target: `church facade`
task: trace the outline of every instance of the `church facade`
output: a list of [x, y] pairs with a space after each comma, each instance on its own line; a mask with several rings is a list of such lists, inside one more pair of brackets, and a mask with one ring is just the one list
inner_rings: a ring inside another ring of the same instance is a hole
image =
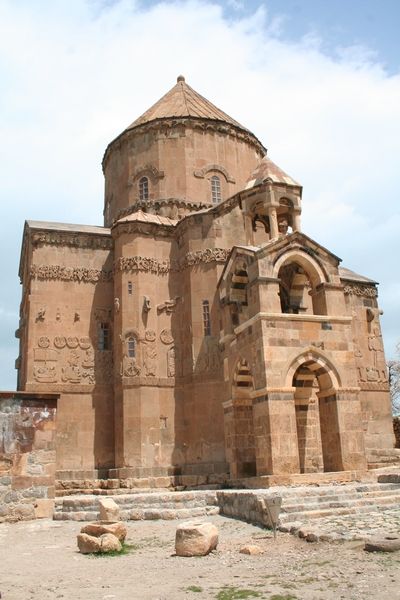
[[274, 478], [340, 472], [363, 472], [379, 463], [394, 446], [390, 401], [375, 282], [340, 266], [340, 259], [301, 231], [301, 186], [270, 160], [263, 145], [252, 133], [205, 99], [180, 78], [167, 94], [108, 145], [103, 160], [105, 186], [104, 227], [28, 221], [25, 225], [19, 275], [23, 286], [19, 328], [18, 389], [26, 392], [58, 394], [56, 425], [56, 476], [59, 481], [113, 479], [123, 486], [219, 484], [256, 477]]

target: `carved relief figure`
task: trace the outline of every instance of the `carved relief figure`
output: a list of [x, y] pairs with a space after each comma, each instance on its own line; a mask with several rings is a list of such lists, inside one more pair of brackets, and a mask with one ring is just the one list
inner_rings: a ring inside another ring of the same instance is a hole
[[58, 378], [57, 369], [56, 365], [49, 365], [46, 363], [41, 363], [39, 364], [34, 364], [33, 371], [33, 375], [36, 381], [44, 383], [53, 383], [57, 382]]
[[147, 376], [156, 376], [157, 364], [157, 350], [155, 344], [146, 344], [144, 347], [144, 353], [143, 364], [146, 377]]
[[45, 317], [46, 309], [44, 308], [40, 308], [38, 311], [36, 318], [36, 321], [44, 321]]
[[120, 372], [121, 376], [132, 377], [139, 376], [141, 371], [140, 367], [137, 364], [135, 358], [131, 358], [126, 354], [125, 354], [122, 361]]
[[68, 361], [68, 366], [62, 368], [62, 380], [66, 382], [75, 383], [80, 383], [81, 379], [81, 372], [79, 366], [79, 358], [80, 358], [78, 353], [74, 351], [71, 351]]
[[383, 355], [384, 349], [383, 351], [382, 336], [380, 335], [380, 331], [378, 327], [375, 327], [372, 335], [368, 336], [368, 346], [369, 350], [373, 353], [373, 363], [376, 368], [380, 359], [379, 354]]
[[48, 337], [46, 336], [41, 336], [38, 341], [38, 346], [41, 348], [48, 348], [50, 344], [50, 341]]
[[119, 313], [120, 309], [120, 301], [118, 297], [114, 298], [114, 309], [115, 313]]
[[180, 298], [179, 296], [178, 296], [173, 299], [164, 302], [164, 303], [157, 305], [157, 312], [160, 313], [164, 311], [167, 313], [165, 314], [171, 314], [175, 310], [177, 303]]
[[82, 367], [85, 368], [90, 368], [94, 367], [94, 351], [93, 347], [89, 347], [86, 351], [85, 356], [82, 361]]
[[167, 376], [170, 377], [175, 377], [175, 347], [173, 346], [168, 350], [167, 355]]
[[66, 338], [63, 336], [56, 336], [54, 339], [54, 346], [59, 349], [61, 349], [65, 347], [66, 345]]
[[150, 342], [155, 341], [156, 337], [156, 332], [153, 330], [146, 330], [145, 335], [145, 340]]
[[146, 314], [147, 313], [151, 310], [151, 301], [149, 297], [148, 296], [144, 296], [143, 303], [143, 310]]
[[171, 330], [167, 329], [163, 329], [160, 334], [160, 338], [163, 343], [167, 345], [171, 344], [173, 342], [173, 338]]

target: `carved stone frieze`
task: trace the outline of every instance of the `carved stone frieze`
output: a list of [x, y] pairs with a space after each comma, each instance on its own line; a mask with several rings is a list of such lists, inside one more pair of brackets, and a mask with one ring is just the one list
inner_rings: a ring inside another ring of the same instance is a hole
[[169, 260], [159, 261], [153, 258], [138, 256], [133, 256], [131, 257], [120, 257], [116, 263], [116, 268], [118, 271], [129, 272], [150, 272], [156, 274], [163, 274], [168, 273], [171, 269]]
[[99, 383], [103, 384], [109, 383], [113, 376], [112, 351], [95, 351], [88, 336], [79, 338], [75, 336], [69, 337], [60, 335], [54, 337], [53, 342], [55, 349], [50, 347], [40, 347], [34, 348], [33, 376], [37, 383], [53, 383], [77, 385], [81, 383], [85, 385]]
[[196, 265], [203, 263], [209, 263], [213, 262], [222, 263], [226, 262], [231, 250], [230, 249], [216, 248], [208, 248], [194, 252], [188, 252], [179, 266], [179, 270], [182, 270], [186, 268], [191, 266]]
[[33, 245], [37, 246], [44, 245], [67, 246], [80, 248], [101, 249], [109, 250], [113, 248], [113, 241], [110, 236], [96, 235], [91, 235], [83, 233], [71, 232], [64, 232], [34, 231], [31, 238]]
[[181, 271], [189, 267], [203, 263], [210, 263], [214, 262], [221, 263], [225, 263], [230, 253], [231, 249], [217, 248], [208, 248], [201, 250], [187, 253], [179, 262], [166, 260], [160, 261], [156, 258], [144, 257], [140, 256], [124, 257], [119, 258], [116, 262], [115, 267], [116, 271], [131, 272], [148, 272], [156, 274], [164, 274], [173, 271]]
[[106, 282], [111, 281], [113, 276], [112, 271], [101, 270], [97, 269], [91, 269], [83, 267], [69, 267], [58, 265], [42, 265], [32, 264], [30, 270], [30, 274], [33, 279], [44, 280], [49, 280], [72, 281], [88, 283]]
[[344, 287], [344, 294], [350, 295], [363, 296], [369, 298], [376, 298], [378, 294], [376, 288], [371, 286], [356, 284], [349, 284], [347, 283]]

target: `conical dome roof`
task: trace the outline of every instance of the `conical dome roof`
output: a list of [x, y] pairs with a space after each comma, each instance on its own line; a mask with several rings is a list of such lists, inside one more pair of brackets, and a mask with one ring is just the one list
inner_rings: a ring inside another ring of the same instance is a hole
[[262, 159], [247, 181], [245, 190], [259, 185], [269, 179], [274, 183], [283, 183], [291, 186], [302, 187], [299, 183], [294, 180], [272, 161], [269, 157], [265, 156]]
[[196, 118], [224, 122], [248, 132], [248, 130], [190, 87], [186, 82], [184, 76], [178, 76], [176, 85], [170, 90], [157, 102], [127, 128], [127, 130], [140, 126], [154, 120], [172, 118]]

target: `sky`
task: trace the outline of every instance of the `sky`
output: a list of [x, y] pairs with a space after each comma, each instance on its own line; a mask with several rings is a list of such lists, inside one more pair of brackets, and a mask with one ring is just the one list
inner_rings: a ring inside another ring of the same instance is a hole
[[157, 2], [153, 0], [0, 0], [0, 225], [1, 292], [0, 297], [0, 389], [15, 389], [18, 343], [13, 334], [17, 328], [21, 288], [17, 275], [24, 219], [102, 225], [103, 187], [101, 160], [107, 144], [174, 85], [179, 74], [184, 74], [189, 85], [255, 133], [268, 149], [268, 156], [303, 186], [303, 231], [343, 259], [342, 265], [380, 282], [379, 297], [387, 359], [395, 356], [395, 344], [400, 341], [400, 283], [399, 274], [400, 216], [398, 182], [400, 171], [400, 4], [397, 0], [202, 0]]

